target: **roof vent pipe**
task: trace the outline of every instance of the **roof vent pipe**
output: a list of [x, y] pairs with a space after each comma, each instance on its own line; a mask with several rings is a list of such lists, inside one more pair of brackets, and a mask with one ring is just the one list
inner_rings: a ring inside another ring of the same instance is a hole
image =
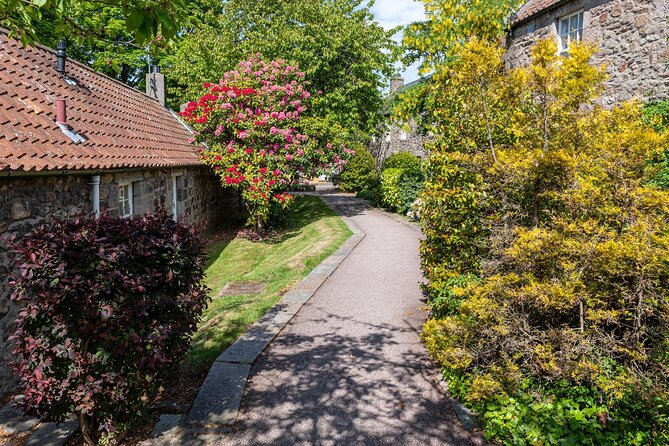
[[66, 100], [64, 99], [56, 99], [56, 123], [59, 124], [67, 125], [66, 106]]
[[64, 99], [56, 99], [56, 123], [60, 125], [60, 124], [67, 125], [66, 106], [66, 100]]
[[57, 48], [56, 52], [57, 58], [57, 62], [56, 71], [60, 74], [64, 76], [65, 74], [66, 57], [66, 53], [67, 45], [65, 39], [60, 39], [57, 44]]

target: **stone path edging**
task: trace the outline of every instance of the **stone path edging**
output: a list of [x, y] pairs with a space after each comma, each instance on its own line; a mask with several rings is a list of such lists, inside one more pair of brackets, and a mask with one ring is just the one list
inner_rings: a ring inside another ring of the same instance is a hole
[[271, 342], [292, 319], [307, 301], [308, 302], [321, 286], [364, 238], [365, 234], [355, 223], [326, 201], [321, 200], [331, 209], [340, 216], [353, 234], [341, 247], [310, 272], [297, 286], [283, 296], [281, 300], [256, 322], [216, 359], [209, 372], [188, 413], [179, 418], [173, 417], [162, 423], [154, 431], [152, 440], [144, 441], [141, 445], [165, 444], [163, 438], [183, 434], [196, 436], [200, 433], [209, 432], [225, 433], [230, 431], [237, 420], [244, 392], [252, 364]]

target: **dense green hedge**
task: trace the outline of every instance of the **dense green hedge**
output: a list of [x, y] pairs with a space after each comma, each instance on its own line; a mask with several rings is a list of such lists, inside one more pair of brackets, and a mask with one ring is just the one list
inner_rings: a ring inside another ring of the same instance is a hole
[[392, 167], [384, 169], [381, 175], [380, 193], [381, 197], [381, 205], [401, 214], [406, 214], [411, 209], [412, 205], [420, 194], [423, 188], [425, 180], [424, 176], [420, 169], [420, 159], [416, 169], [416, 164], [405, 164], [406, 168], [398, 167]]
[[337, 182], [341, 190], [347, 192], [359, 192], [367, 190], [372, 190], [378, 187], [379, 181], [379, 176], [377, 168], [377, 162], [373, 155], [368, 151], [364, 149], [358, 149], [353, 157], [347, 164], [339, 176]]
[[413, 154], [407, 151], [403, 151], [392, 155], [385, 159], [382, 165], [382, 170], [394, 168], [398, 168], [403, 169], [409, 172], [420, 172], [421, 168], [421, 162], [420, 158]]

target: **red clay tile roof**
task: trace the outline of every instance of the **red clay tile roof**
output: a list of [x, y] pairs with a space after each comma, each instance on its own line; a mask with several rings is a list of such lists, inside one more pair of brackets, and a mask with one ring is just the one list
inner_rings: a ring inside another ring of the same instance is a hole
[[[77, 85], [71, 85], [56, 72], [56, 54], [51, 50], [42, 46], [24, 48], [0, 30], [0, 171], [98, 170], [107, 169], [200, 165], [195, 148], [189, 144], [190, 132], [172, 112], [166, 109], [156, 100], [136, 90], [69, 59], [66, 64], [66, 74], [77, 81]], [[55, 101], [58, 97], [67, 100], [67, 120], [74, 131], [86, 137], [86, 142], [76, 144], [56, 126], [56, 110]]]
[[518, 11], [513, 19], [513, 25], [518, 24], [556, 5], [565, 1], [566, 0], [529, 0]]

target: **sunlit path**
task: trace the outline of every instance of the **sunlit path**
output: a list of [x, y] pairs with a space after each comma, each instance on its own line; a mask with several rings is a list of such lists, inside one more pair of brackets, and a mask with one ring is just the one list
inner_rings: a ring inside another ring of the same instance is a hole
[[418, 335], [425, 315], [418, 284], [421, 280], [418, 252], [420, 233], [376, 211], [367, 209], [356, 200], [342, 195], [323, 195], [324, 200], [335, 205], [367, 234], [365, 238], [255, 363], [244, 397], [238, 430], [226, 436], [223, 445], [467, 445], [472, 442], [447, 401], [433, 385], [438, 372], [431, 366]]

